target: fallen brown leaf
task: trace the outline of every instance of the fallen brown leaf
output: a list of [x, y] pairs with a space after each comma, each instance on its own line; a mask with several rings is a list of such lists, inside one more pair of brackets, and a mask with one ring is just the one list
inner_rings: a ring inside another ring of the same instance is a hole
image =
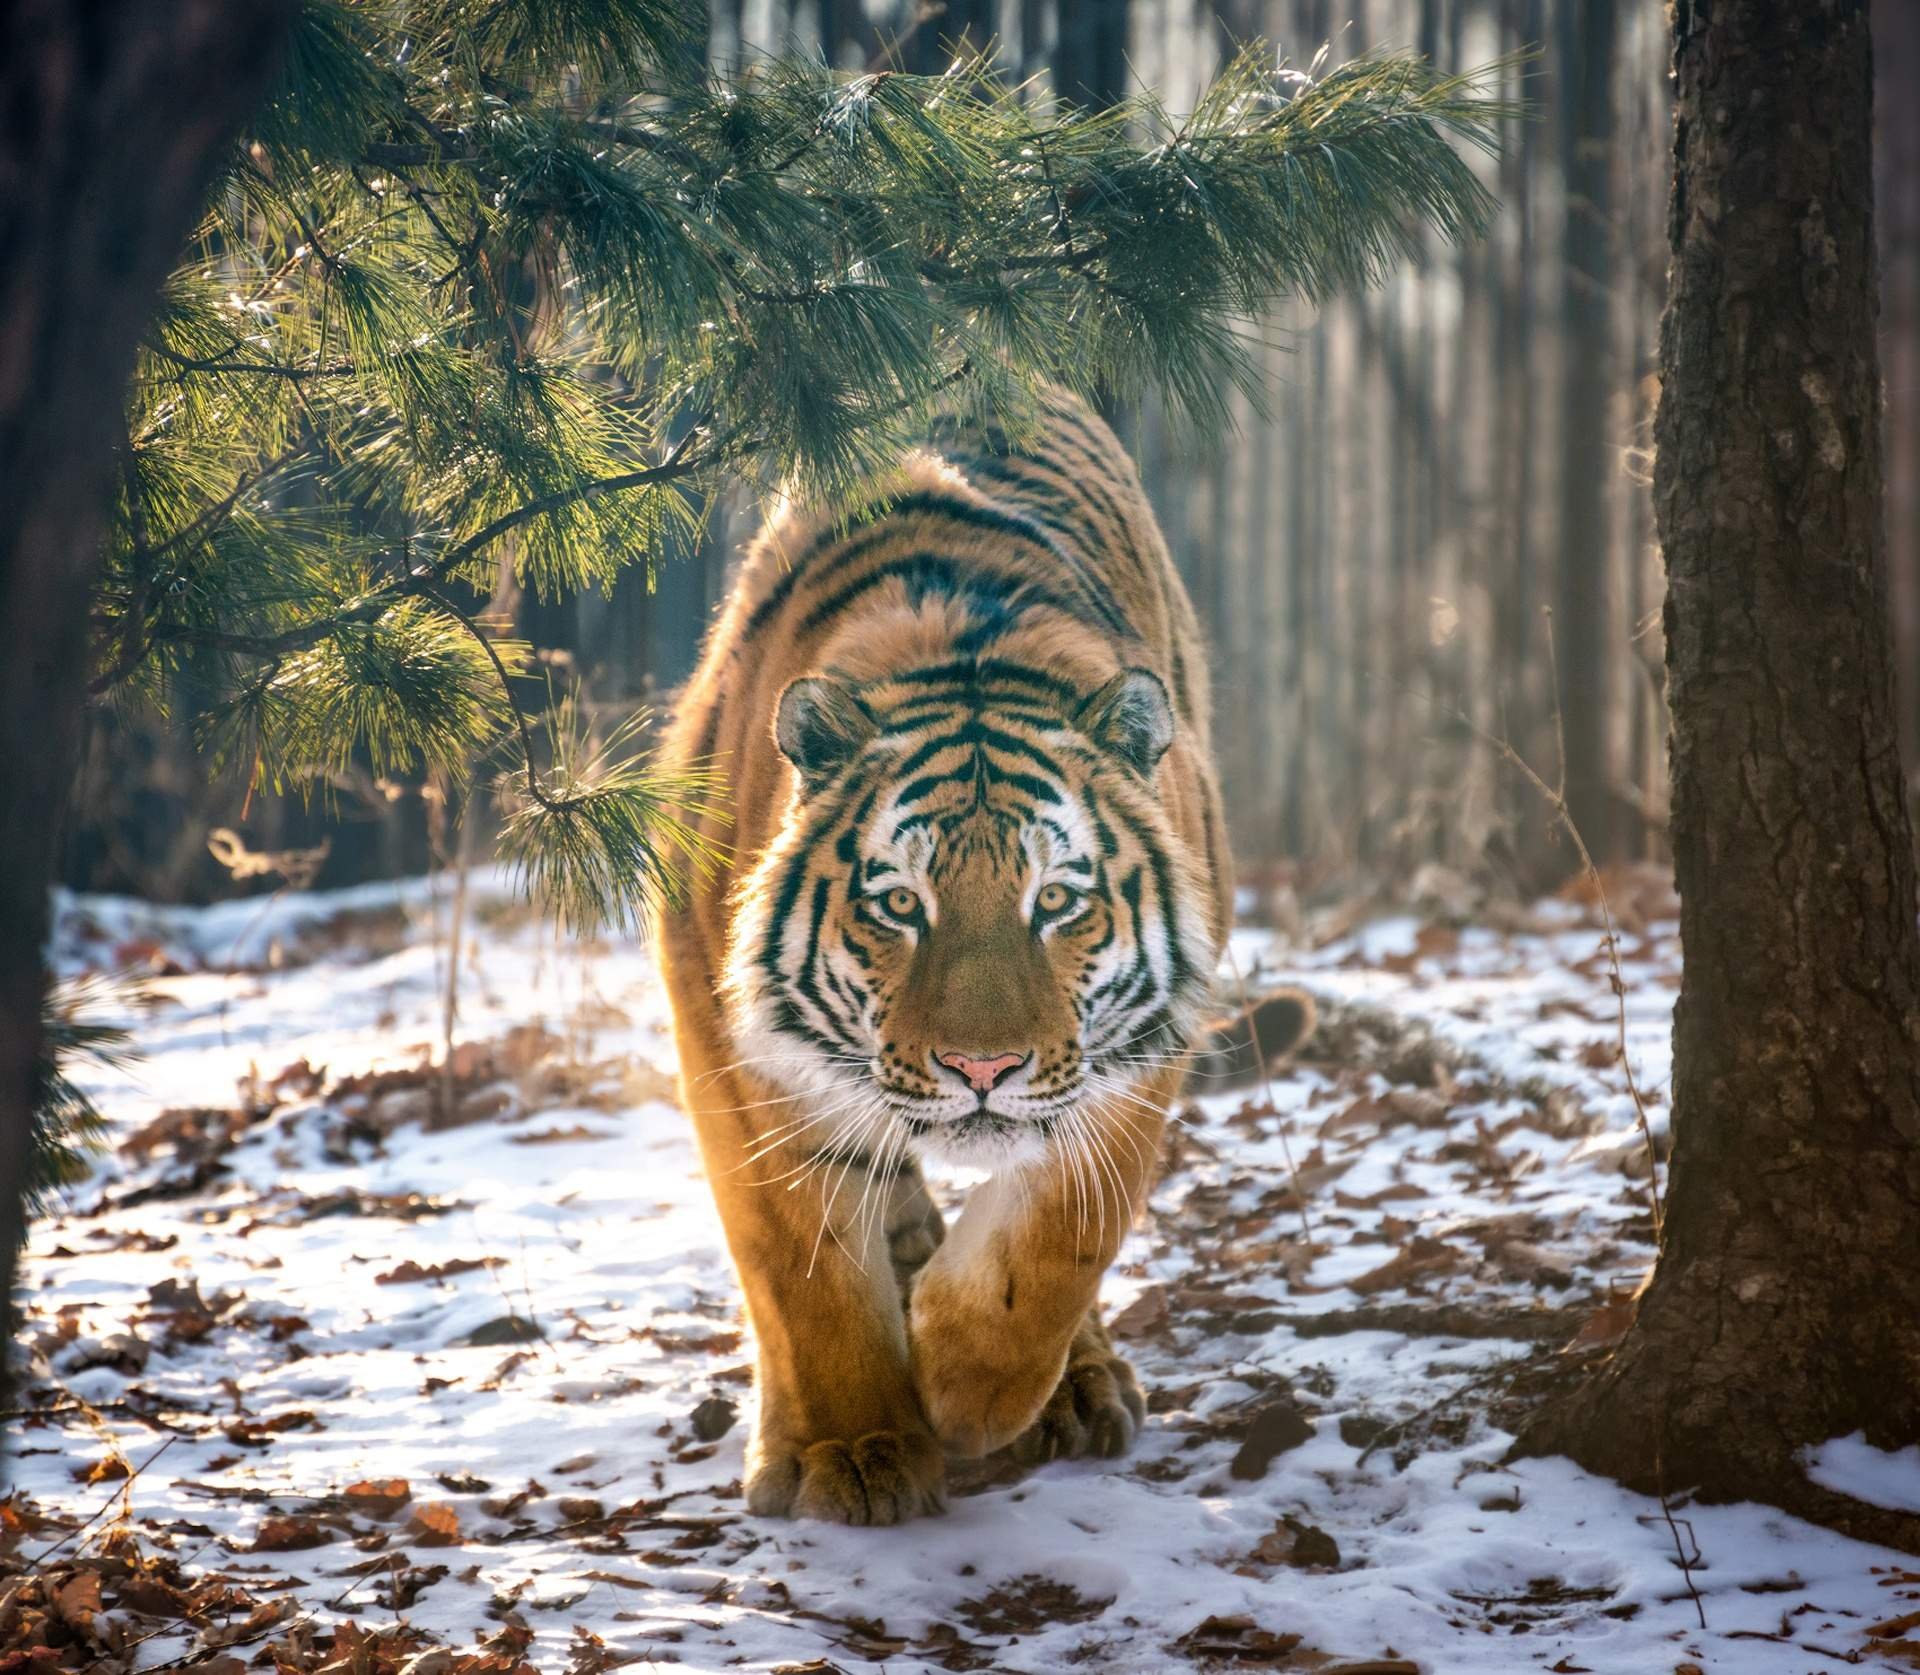
[[1229, 1467], [1232, 1477], [1243, 1480], [1257, 1480], [1264, 1476], [1274, 1458], [1310, 1440], [1315, 1434], [1314, 1424], [1300, 1410], [1290, 1394], [1282, 1392], [1263, 1397], [1245, 1425], [1241, 1443]]
[[1417, 1280], [1453, 1271], [1462, 1263], [1461, 1252], [1439, 1240], [1425, 1237], [1418, 1237], [1387, 1262], [1348, 1282], [1349, 1288], [1360, 1295], [1371, 1295], [1387, 1290], [1404, 1288]]
[[460, 1525], [456, 1509], [443, 1503], [426, 1503], [415, 1507], [407, 1526], [419, 1545], [431, 1547], [457, 1544], [460, 1539]]
[[1338, 1207], [1350, 1209], [1376, 1209], [1387, 1203], [1423, 1199], [1432, 1196], [1427, 1190], [1409, 1183], [1396, 1183], [1365, 1195], [1355, 1195], [1336, 1189], [1333, 1199]]
[[76, 1574], [52, 1594], [52, 1604], [56, 1615], [71, 1628], [83, 1633], [89, 1630], [102, 1607], [100, 1577], [97, 1571], [85, 1570]]
[[1142, 1338], [1158, 1330], [1166, 1324], [1169, 1317], [1168, 1300], [1164, 1286], [1148, 1286], [1130, 1303], [1111, 1318], [1109, 1328], [1113, 1335], [1128, 1339]]
[[1323, 1530], [1293, 1517], [1285, 1517], [1255, 1546], [1252, 1557], [1264, 1564], [1284, 1564], [1302, 1568], [1337, 1568], [1342, 1560], [1337, 1541]]
[[1637, 1314], [1637, 1296], [1632, 1293], [1618, 1293], [1602, 1304], [1562, 1349], [1562, 1354], [1575, 1354], [1609, 1348], [1621, 1341], [1631, 1327]]
[[341, 1493], [354, 1510], [378, 1518], [390, 1517], [411, 1500], [410, 1483], [401, 1477], [383, 1480], [362, 1480], [349, 1485]]
[[1903, 1637], [1909, 1630], [1920, 1626], [1920, 1611], [1915, 1611], [1873, 1624], [1863, 1631], [1868, 1637], [1879, 1639], [1891, 1639]]
[[1243, 1663], [1277, 1663], [1301, 1645], [1303, 1636], [1291, 1633], [1277, 1633], [1260, 1627], [1252, 1617], [1243, 1615], [1209, 1616], [1173, 1644], [1173, 1649], [1195, 1660], [1221, 1660]]
[[375, 1283], [381, 1285], [405, 1284], [440, 1280], [466, 1273], [504, 1266], [504, 1258], [489, 1256], [480, 1258], [457, 1258], [441, 1263], [424, 1266], [410, 1259], [375, 1277]]
[[250, 1548], [257, 1552], [275, 1552], [307, 1549], [330, 1543], [336, 1538], [334, 1533], [310, 1518], [295, 1516], [264, 1519]]
[[691, 1411], [690, 1422], [695, 1436], [704, 1442], [711, 1442], [726, 1434], [734, 1426], [738, 1410], [733, 1402], [722, 1396], [708, 1396]]

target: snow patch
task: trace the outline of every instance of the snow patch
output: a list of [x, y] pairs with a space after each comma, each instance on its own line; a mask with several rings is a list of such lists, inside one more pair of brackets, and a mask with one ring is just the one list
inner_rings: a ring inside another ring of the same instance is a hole
[[1809, 1480], [1822, 1487], [1884, 1509], [1920, 1514], [1920, 1445], [1911, 1445], [1896, 1451], [1883, 1451], [1867, 1443], [1863, 1433], [1833, 1438], [1802, 1455]]

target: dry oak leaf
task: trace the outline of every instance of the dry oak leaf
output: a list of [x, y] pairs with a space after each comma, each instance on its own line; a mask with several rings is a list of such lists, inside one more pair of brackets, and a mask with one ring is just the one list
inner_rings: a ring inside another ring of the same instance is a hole
[[443, 1503], [424, 1503], [415, 1507], [408, 1521], [409, 1530], [419, 1545], [429, 1547], [455, 1545], [461, 1540], [458, 1515], [454, 1508]]
[[410, 1484], [406, 1479], [393, 1478], [384, 1480], [362, 1480], [349, 1485], [341, 1492], [354, 1510], [376, 1517], [390, 1517], [411, 1500]]
[[1247, 1663], [1277, 1663], [1301, 1645], [1303, 1637], [1299, 1634], [1274, 1632], [1260, 1627], [1251, 1616], [1239, 1615], [1209, 1616], [1173, 1644], [1173, 1648], [1191, 1658]]
[[279, 1598], [254, 1607], [249, 1614], [201, 1631], [200, 1638], [205, 1646], [236, 1646], [245, 1640], [256, 1640], [276, 1623], [283, 1623], [301, 1608], [293, 1598]]
[[1561, 1354], [1578, 1354], [1612, 1347], [1624, 1338], [1636, 1318], [1638, 1297], [1635, 1293], [1625, 1292], [1609, 1297], [1562, 1348]]
[[187, 1618], [193, 1614], [193, 1604], [186, 1593], [156, 1575], [135, 1572], [120, 1583], [116, 1603], [121, 1608], [151, 1617]]
[[394, 1268], [376, 1276], [375, 1283], [381, 1285], [405, 1284], [439, 1280], [470, 1272], [503, 1266], [505, 1259], [493, 1256], [478, 1258], [457, 1258], [429, 1266], [424, 1266], [410, 1259], [404, 1260]]
[[251, 1546], [251, 1551], [268, 1552], [300, 1550], [328, 1544], [335, 1539], [335, 1534], [309, 1517], [289, 1516], [269, 1518], [263, 1521]]
[[1134, 1300], [1112, 1317], [1108, 1326], [1113, 1335], [1128, 1339], [1145, 1337], [1166, 1325], [1169, 1317], [1168, 1298], [1164, 1287], [1156, 1285], [1145, 1288]]
[[239, 1418], [225, 1426], [223, 1433], [230, 1442], [240, 1447], [266, 1447], [274, 1435], [293, 1430], [321, 1431], [327, 1428], [312, 1410], [292, 1410], [261, 1419]]
[[490, 1377], [477, 1387], [481, 1392], [496, 1392], [523, 1367], [537, 1359], [532, 1352], [523, 1350], [514, 1352], [502, 1361]]
[[1251, 1557], [1266, 1564], [1285, 1564], [1303, 1568], [1337, 1568], [1341, 1562], [1341, 1552], [1335, 1539], [1317, 1526], [1309, 1525], [1296, 1518], [1286, 1517], [1256, 1544]]
[[1863, 1630], [1868, 1637], [1879, 1639], [1891, 1639], [1903, 1637], [1909, 1630], [1920, 1626], [1920, 1611], [1915, 1611], [1874, 1624]]
[[603, 1675], [607, 1672], [638, 1661], [649, 1655], [643, 1652], [619, 1652], [607, 1647], [603, 1638], [577, 1623], [573, 1629], [574, 1638], [570, 1648], [566, 1675]]
[[82, 1570], [53, 1592], [51, 1603], [55, 1614], [70, 1627], [80, 1632], [88, 1632], [102, 1606], [100, 1579], [98, 1571]]
[[[1413, 947], [1405, 951], [1382, 956], [1371, 962], [1374, 969], [1402, 975], [1413, 973], [1424, 959], [1444, 959], [1458, 952], [1461, 932], [1452, 926], [1428, 922], [1420, 926], [1415, 935]], [[1353, 963], [1364, 965], [1368, 962], [1357, 957]]]
[[1358, 1294], [1369, 1295], [1388, 1290], [1405, 1288], [1418, 1279], [1450, 1272], [1462, 1263], [1461, 1253], [1440, 1240], [1417, 1236], [1411, 1243], [1387, 1262], [1348, 1282], [1349, 1288]]
[[1369, 1194], [1361, 1195], [1352, 1194], [1337, 1189], [1333, 1195], [1337, 1207], [1348, 1209], [1377, 1209], [1388, 1203], [1429, 1198], [1431, 1193], [1411, 1183], [1402, 1182], [1389, 1185]]
[[1255, 1482], [1264, 1476], [1274, 1458], [1311, 1440], [1316, 1433], [1313, 1423], [1299, 1409], [1289, 1393], [1274, 1393], [1259, 1401], [1247, 1421], [1239, 1448], [1229, 1466], [1230, 1474], [1237, 1479]]

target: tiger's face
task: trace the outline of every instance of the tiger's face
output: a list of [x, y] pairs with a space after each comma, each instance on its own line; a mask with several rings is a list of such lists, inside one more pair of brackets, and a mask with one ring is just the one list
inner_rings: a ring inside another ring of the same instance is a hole
[[728, 992], [736, 1042], [769, 1082], [813, 1097], [808, 1151], [837, 1146], [878, 1156], [925, 1148], [963, 1162], [1006, 1168], [1039, 1160], [1085, 1102], [1103, 1097], [1123, 1114], [1132, 1084], [1182, 1050], [1209, 981], [1208, 938], [1192, 860], [1155, 797], [1154, 770], [1173, 737], [1174, 718], [1162, 684], [1146, 670], [1127, 670], [1088, 698], [1033, 670], [994, 678], [889, 682], [875, 694], [821, 677], [793, 682], [781, 699], [774, 736], [799, 773], [799, 795], [780, 834], [742, 887], [730, 954]]

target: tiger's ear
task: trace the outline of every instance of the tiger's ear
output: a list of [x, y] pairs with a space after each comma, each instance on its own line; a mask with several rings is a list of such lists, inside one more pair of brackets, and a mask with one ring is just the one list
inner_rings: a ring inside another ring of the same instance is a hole
[[774, 738], [781, 752], [795, 765], [810, 788], [826, 780], [852, 759], [877, 728], [872, 715], [845, 683], [826, 677], [804, 677], [791, 682], [779, 696], [774, 723]]
[[1142, 775], [1150, 775], [1173, 740], [1175, 721], [1167, 690], [1158, 676], [1145, 668], [1131, 667], [1102, 686], [1085, 701], [1079, 713], [1079, 726], [1098, 744], [1117, 755]]

